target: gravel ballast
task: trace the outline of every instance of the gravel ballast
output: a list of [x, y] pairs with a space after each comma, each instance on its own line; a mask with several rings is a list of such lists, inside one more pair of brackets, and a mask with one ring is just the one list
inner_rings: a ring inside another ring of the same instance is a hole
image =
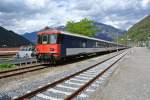
[[[54, 81], [69, 75], [73, 73], [78, 72], [78, 71], [88, 67], [97, 63], [104, 60], [105, 59], [109, 58], [115, 55], [117, 53], [112, 53], [110, 54], [109, 54], [93, 58], [83, 61], [77, 62], [72, 64], [68, 64], [63, 66], [53, 67], [45, 71], [42, 72], [44, 73], [39, 72], [41, 73], [31, 76], [30, 74], [30, 77], [20, 77], [15, 80], [14, 78], [14, 80], [0, 86], [0, 100], [2, 99], [5, 100], [11, 99], [12, 97], [21, 95], [27, 92], [27, 91], [31, 91], [35, 89], [40, 86], [42, 86], [46, 84]], [[0, 81], [4, 81], [2, 80], [0, 80]]]

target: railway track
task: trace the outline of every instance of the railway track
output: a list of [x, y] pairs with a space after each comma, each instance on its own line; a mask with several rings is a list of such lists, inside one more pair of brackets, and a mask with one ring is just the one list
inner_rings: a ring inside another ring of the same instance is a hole
[[[0, 79], [2, 79], [14, 76], [21, 75], [27, 73], [36, 71], [46, 68], [48, 68], [48, 66], [40, 66], [43, 64], [37, 64], [39, 65], [35, 65], [27, 67], [18, 68], [10, 70], [5, 71], [1, 71], [0, 74]], [[30, 59], [34, 61], [31, 61], [30, 63], [25, 61], [23, 63], [22, 61], [22, 65], [27, 65], [27, 63], [31, 64], [31, 62], [34, 63], [32, 62], [36, 62], [32, 59]], [[15, 63], [15, 65], [20, 65], [21, 63], [21, 62], [19, 63]], [[66, 64], [61, 64], [64, 65]]]
[[12, 99], [17, 100], [25, 100], [29, 99], [34, 100], [42, 100], [46, 99], [55, 100], [70, 100], [75, 98], [80, 95], [81, 97], [85, 97], [84, 96], [80, 94], [82, 93], [90, 86], [95, 82], [98, 82], [98, 79], [108, 71], [112, 68], [112, 66], [118, 62], [121, 58], [127, 54], [127, 51], [126, 51], [122, 53], [114, 56], [96, 64], [78, 72], [71, 75], [67, 76], [52, 83], [49, 83], [44, 86], [39, 87], [35, 90], [31, 91], [29, 91], [23, 95], [21, 96], [16, 96]]
[[0, 72], [0, 79], [1, 79], [14, 76], [20, 75], [25, 73], [37, 71], [48, 67], [49, 66], [42, 66], [39, 64], [40, 65], [35, 65], [27, 67], [19, 68], [14, 69]]

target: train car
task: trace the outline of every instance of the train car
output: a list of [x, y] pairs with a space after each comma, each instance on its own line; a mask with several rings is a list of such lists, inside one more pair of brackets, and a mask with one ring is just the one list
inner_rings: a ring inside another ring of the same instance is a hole
[[97, 53], [107, 51], [112, 51], [117, 49], [118, 47], [119, 51], [121, 49], [125, 49], [126, 47], [122, 45], [117, 45], [117, 44], [112, 42], [106, 41], [99, 39], [89, 37], [76, 34], [68, 33], [69, 32], [60, 31], [52, 29], [48, 29], [37, 33], [38, 37], [37, 46], [36, 44], [36, 49], [37, 59], [40, 61], [48, 61], [53, 62], [64, 59], [69, 57], [81, 55], [85, 55], [93, 53]]

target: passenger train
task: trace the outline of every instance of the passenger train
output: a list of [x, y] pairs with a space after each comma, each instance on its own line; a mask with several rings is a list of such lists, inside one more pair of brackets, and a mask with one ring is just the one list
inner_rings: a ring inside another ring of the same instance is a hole
[[44, 30], [37, 33], [38, 37], [36, 48], [36, 56], [39, 61], [47, 61], [52, 62], [59, 61], [65, 59], [69, 57], [72, 57], [82, 55], [87, 55], [89, 54], [102, 52], [107, 51], [113, 51], [118, 49], [119, 50], [127, 48], [126, 46], [118, 44], [118, 46], [116, 43], [103, 40], [89, 37], [76, 34], [74, 34], [66, 32], [53, 29], [46, 29], [48, 30]]

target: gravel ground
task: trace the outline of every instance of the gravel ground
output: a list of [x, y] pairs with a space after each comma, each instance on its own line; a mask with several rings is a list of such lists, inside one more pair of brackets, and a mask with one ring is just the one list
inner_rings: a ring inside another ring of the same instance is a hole
[[88, 99], [93, 100], [150, 100], [150, 80], [149, 76], [150, 70], [150, 49], [145, 48], [135, 47], [129, 53], [119, 65], [118, 68], [109, 81], [109, 83], [102, 89], [97, 89], [97, 91]]
[[[111, 53], [113, 54], [109, 54], [102, 56], [98, 57], [89, 59], [84, 61], [76, 62], [78, 63], [69, 64], [62, 66], [54, 67], [44, 70], [44, 71], [37, 74], [39, 72], [34, 72], [36, 73], [31, 76], [31, 74], [30, 77], [24, 77], [29, 75], [24, 75], [14, 78], [13, 77], [13, 81], [8, 82], [2, 85], [1, 83], [0, 88], [0, 100], [2, 99], [5, 100], [5, 99], [7, 100], [11, 98], [12, 97], [20, 95], [26, 93], [26, 92], [37, 88], [38, 87], [50, 82], [52, 82], [63, 77], [67, 75], [69, 75], [85, 68], [92, 65], [96, 64], [96, 63], [108, 58], [111, 56], [115, 55], [117, 53]], [[5, 78], [4, 80], [0, 80], [1, 81], [5, 81]]]

